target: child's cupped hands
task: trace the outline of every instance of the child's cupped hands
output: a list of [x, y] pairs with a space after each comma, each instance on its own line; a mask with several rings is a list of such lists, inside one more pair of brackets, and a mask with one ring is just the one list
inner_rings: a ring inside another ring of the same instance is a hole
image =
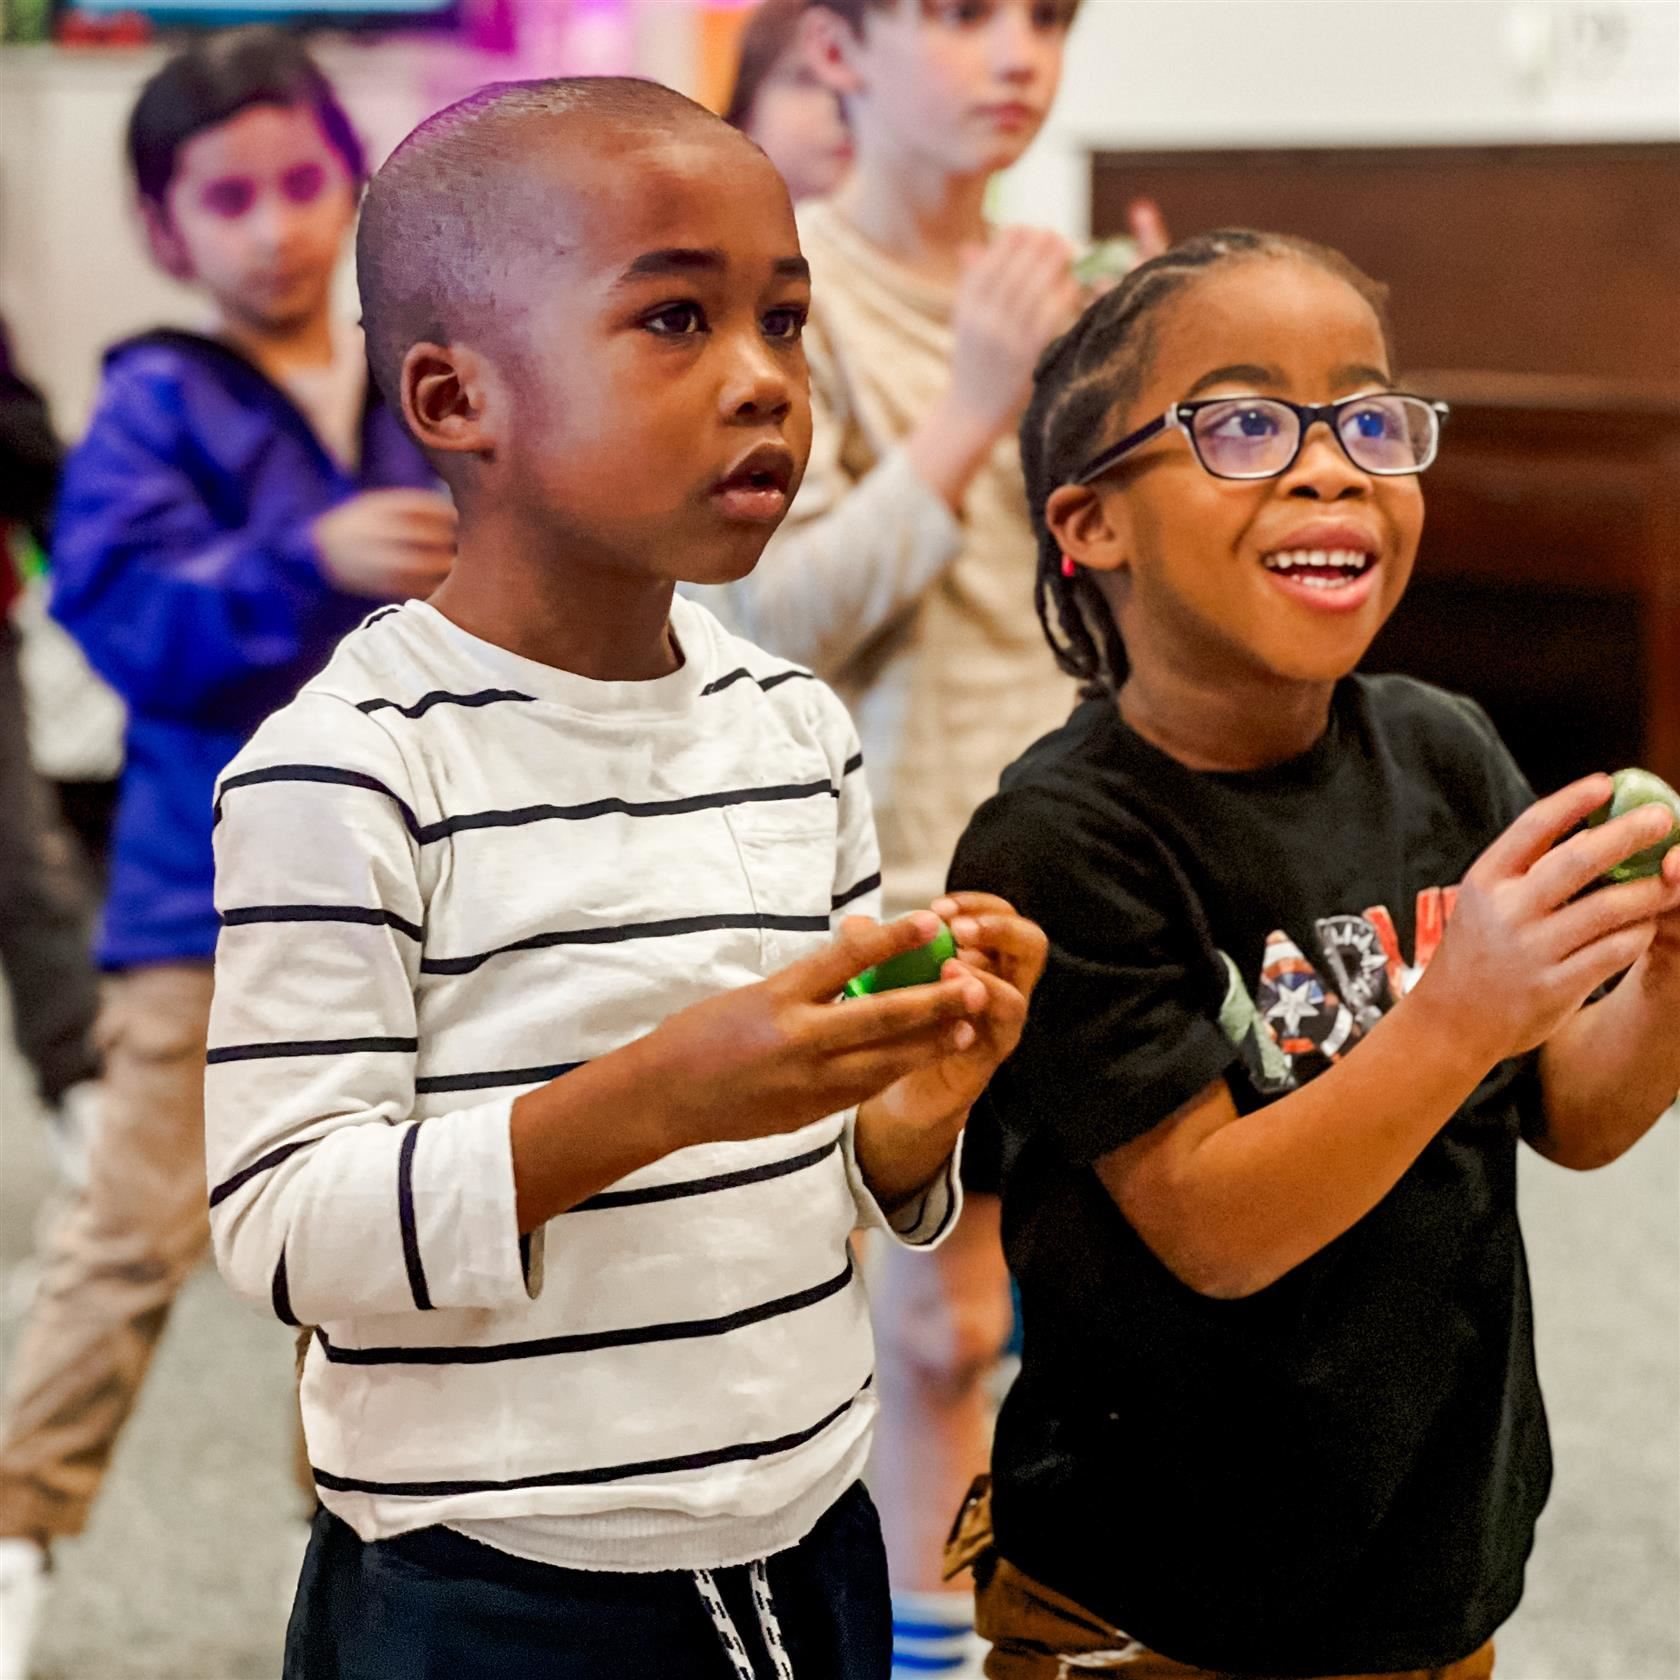
[[1593, 774], [1531, 805], [1476, 861], [1462, 883], [1444, 939], [1416, 991], [1442, 1005], [1453, 1030], [1480, 1040], [1488, 1064], [1541, 1045], [1603, 985], [1626, 972], [1680, 1000], [1680, 849], [1669, 852], [1659, 875], [1602, 885], [1608, 870], [1661, 840], [1670, 819], [1663, 806], [1643, 805], [1596, 827], [1580, 826], [1611, 797], [1611, 778]]
[[1042, 930], [997, 895], [963, 891], [936, 900], [931, 910], [948, 924], [957, 943], [957, 955], [946, 962], [941, 979], [962, 978], [965, 972], [985, 988], [984, 1002], [944, 1054], [886, 1093], [902, 1111], [925, 1110], [929, 1119], [942, 1118], [958, 1107], [966, 1110], [980, 1094], [994, 1071], [1016, 1048], [1025, 1023], [1029, 1000], [1045, 966], [1049, 944]]

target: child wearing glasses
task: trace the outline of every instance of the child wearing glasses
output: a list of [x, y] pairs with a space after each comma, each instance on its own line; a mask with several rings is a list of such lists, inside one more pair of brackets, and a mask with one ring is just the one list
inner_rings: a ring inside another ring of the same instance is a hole
[[1024, 1298], [1025, 1366], [997, 1426], [991, 1490], [977, 1486], [953, 1536], [950, 1565], [974, 1561], [990, 1678], [1422, 1675], [1481, 1680], [1493, 1671], [1492, 1635], [1516, 1605], [1551, 1469], [1514, 1184], [1518, 1140], [1576, 1169], [1614, 1160], [1657, 1121], [1680, 1082], [1680, 850], [1657, 878], [1587, 891], [1610, 866], [1658, 838], [1659, 812], [1579, 827], [1612, 790], [1601, 774], [1537, 801], [1478, 706], [1410, 679], [1353, 674], [1411, 575], [1443, 408], [1393, 390], [1382, 291], [1336, 253], [1289, 238], [1231, 230], [1184, 242], [1101, 297], [1041, 363], [1021, 442], [1040, 546], [1038, 601], [1047, 636], [1088, 697], [1069, 722], [1019, 759], [965, 833], [950, 881], [1003, 894], [1049, 933], [1052, 951], [1021, 1045], [986, 1100], [1004, 1135], [1004, 1241]]

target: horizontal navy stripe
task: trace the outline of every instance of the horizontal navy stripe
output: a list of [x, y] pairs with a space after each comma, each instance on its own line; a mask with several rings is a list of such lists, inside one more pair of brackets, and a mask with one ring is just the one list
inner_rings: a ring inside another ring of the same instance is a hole
[[411, 1037], [366, 1037], [329, 1040], [285, 1041], [225, 1046], [209, 1049], [206, 1060], [208, 1065], [264, 1059], [386, 1052], [412, 1052], [418, 1049], [418, 1039]]
[[604, 1192], [575, 1205], [569, 1212], [574, 1213], [643, 1205], [722, 1191], [795, 1174], [821, 1162], [837, 1151], [841, 1141], [838, 1136], [826, 1144], [794, 1157], [732, 1172], [625, 1191]]
[[815, 1286], [721, 1316], [497, 1344], [394, 1346], [343, 1348], [334, 1346], [323, 1329], [317, 1329], [316, 1337], [330, 1362], [355, 1365], [476, 1365], [601, 1351], [607, 1349], [714, 1337], [805, 1309], [843, 1292], [853, 1280], [854, 1272], [849, 1253], [845, 1267], [837, 1275]]
[[426, 844], [462, 831], [527, 825], [545, 821], [584, 821], [605, 815], [622, 815], [639, 818], [680, 815], [747, 804], [791, 802], [824, 795], [837, 798], [839, 790], [827, 779], [806, 783], [743, 788], [662, 800], [632, 801], [611, 797], [572, 806], [538, 805], [508, 810], [478, 812], [443, 819], [423, 827], [417, 837]]
[[366, 629], [400, 611], [401, 607], [400, 603], [385, 606], [372, 613], [358, 628]]
[[545, 1066], [419, 1077], [415, 1082], [416, 1094], [433, 1094], [540, 1084], [568, 1073], [583, 1065], [580, 1061]]
[[876, 871], [832, 898], [831, 911], [837, 910], [880, 887], [882, 883], [881, 873]]
[[862, 768], [864, 760], [861, 751], [849, 757], [843, 768], [843, 776], [848, 776]]
[[472, 693], [460, 694], [432, 690], [413, 703], [406, 705], [390, 698], [376, 698], [358, 702], [355, 709], [369, 714], [389, 708], [410, 719], [418, 719], [435, 707], [445, 705], [469, 708], [479, 708], [503, 702], [519, 702], [534, 703], [536, 697], [518, 691], [504, 690], [485, 690]]
[[428, 957], [419, 963], [423, 974], [462, 975], [470, 973], [497, 957], [513, 953], [571, 945], [594, 946], [734, 929], [827, 932], [830, 925], [827, 916], [802, 916], [752, 912], [742, 912], [675, 918], [637, 923], [544, 932], [482, 953], [460, 957]]
[[223, 926], [281, 923], [318, 923], [325, 922], [389, 926], [418, 942], [423, 939], [423, 928], [392, 911], [378, 907], [291, 904], [285, 905], [236, 907], [219, 913]]
[[388, 786], [373, 776], [339, 767], [307, 764], [285, 764], [246, 772], [226, 778], [218, 787], [213, 814], [213, 824], [221, 822], [225, 797], [231, 791], [258, 785], [281, 783], [309, 783], [356, 787], [377, 793], [396, 805], [411, 836], [421, 838], [421, 827], [413, 810]]
[[701, 698], [724, 691], [738, 681], [745, 680], [753, 681], [762, 691], [767, 692], [789, 681], [801, 679], [814, 680], [814, 673], [802, 669], [792, 668], [774, 673], [764, 678], [756, 677], [744, 667], [739, 667], [707, 684], [701, 691]]
[[563, 1486], [586, 1486], [645, 1476], [664, 1475], [707, 1469], [730, 1463], [745, 1462], [791, 1450], [815, 1438], [852, 1409], [874, 1381], [871, 1376], [857, 1393], [807, 1428], [771, 1440], [738, 1444], [695, 1453], [598, 1468], [558, 1472], [506, 1480], [471, 1480], [390, 1482], [339, 1476], [312, 1466], [313, 1477], [321, 1487], [340, 1492], [356, 1492], [428, 1499], [469, 1493]]
[[311, 1138], [295, 1141], [281, 1146], [269, 1152], [216, 1186], [209, 1194], [208, 1205], [213, 1209], [254, 1178], [274, 1168], [297, 1152], [319, 1140]]
[[622, 815], [639, 818], [680, 815], [747, 804], [791, 802], [824, 795], [838, 799], [839, 789], [826, 779], [806, 783], [740, 788], [662, 800], [632, 801], [610, 797], [571, 806], [543, 805], [468, 813], [422, 825], [406, 802], [376, 777], [325, 765], [282, 765], [229, 777], [221, 785], [216, 802], [215, 821], [220, 822], [226, 793], [253, 785], [287, 782], [332, 784], [367, 789], [394, 802], [410, 834], [419, 844], [430, 844], [457, 833], [483, 829], [524, 826], [547, 821], [584, 821], [605, 815]]

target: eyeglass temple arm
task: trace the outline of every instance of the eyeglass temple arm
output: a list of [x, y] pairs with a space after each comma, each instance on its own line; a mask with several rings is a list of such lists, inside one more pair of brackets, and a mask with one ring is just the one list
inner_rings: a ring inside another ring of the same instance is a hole
[[1107, 470], [1127, 454], [1177, 421], [1178, 408], [1177, 406], [1102, 451], [1088, 463], [1071, 482], [1076, 486], [1084, 486]]

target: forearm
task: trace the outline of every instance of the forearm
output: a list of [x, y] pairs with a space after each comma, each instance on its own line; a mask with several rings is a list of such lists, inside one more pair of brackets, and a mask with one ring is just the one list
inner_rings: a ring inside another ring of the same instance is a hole
[[510, 1125], [518, 1232], [523, 1236], [617, 1181], [697, 1139], [686, 1137], [659, 1096], [664, 1082], [652, 1065], [646, 1038], [583, 1065], [518, 1098], [511, 1108]]
[[1214, 1100], [1227, 1117], [1222, 1124], [1211, 1108], [1203, 1132], [1178, 1149], [1152, 1135], [1129, 1147], [1142, 1155], [1122, 1168], [1126, 1150], [1097, 1163], [1098, 1171], [1145, 1242], [1184, 1283], [1210, 1297], [1237, 1298], [1265, 1289], [1348, 1230], [1380, 1202], [1472, 1092], [1489, 1065], [1465, 1048], [1451, 1020], [1441, 1018], [1415, 993], [1377, 1025], [1355, 1053], [1297, 1091], [1254, 1113], [1230, 1119], [1230, 1099], [1221, 1086]]
[[1610, 1163], [1638, 1141], [1680, 1094], [1680, 967], [1647, 954], [1604, 999], [1579, 1011], [1542, 1047], [1543, 1130], [1527, 1139], [1537, 1151], [1560, 1165], [1583, 1171]]
[[962, 530], [952, 514], [899, 451], [892, 452], [862, 478], [853, 482], [839, 467], [812, 473], [795, 504], [793, 517], [772, 542], [754, 572], [733, 587], [734, 601], [748, 635], [782, 656], [799, 661], [827, 680], [838, 676], [857, 652], [911, 607], [937, 582], [961, 551]]

